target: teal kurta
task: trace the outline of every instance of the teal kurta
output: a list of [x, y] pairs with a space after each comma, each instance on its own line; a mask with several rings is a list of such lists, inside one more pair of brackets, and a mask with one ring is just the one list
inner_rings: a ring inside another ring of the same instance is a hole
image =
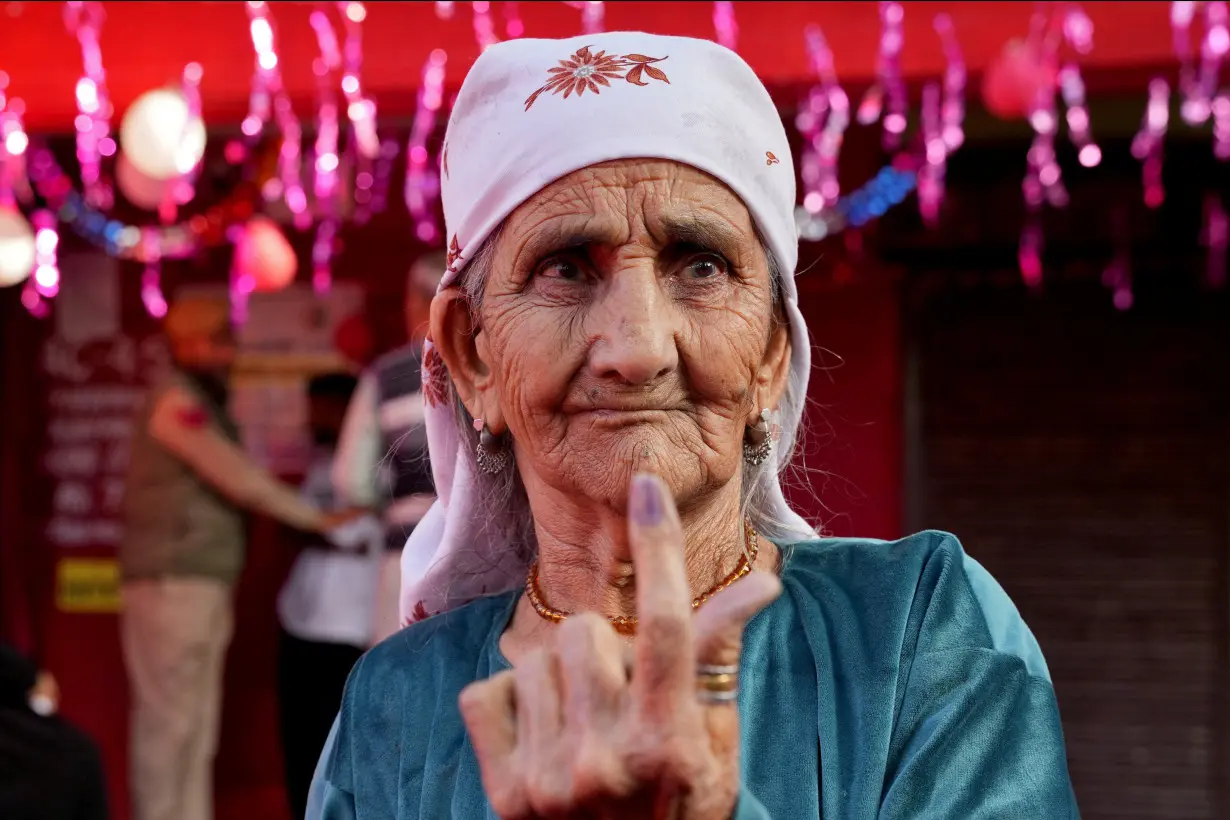
[[[1077, 819], [1055, 695], [1039, 646], [1002, 589], [950, 534], [926, 532], [895, 542], [830, 538], [783, 549], [783, 595], [747, 625], [742, 663], [742, 788], [737, 819], [908, 818], [912, 820], [986, 820], [990, 818]], [[478, 765], [456, 703], [462, 687], [510, 667], [497, 647], [519, 595], [506, 592], [413, 625], [373, 649], [353, 669], [335, 729], [317, 773], [310, 820], [414, 820], [494, 818], [483, 793]]]

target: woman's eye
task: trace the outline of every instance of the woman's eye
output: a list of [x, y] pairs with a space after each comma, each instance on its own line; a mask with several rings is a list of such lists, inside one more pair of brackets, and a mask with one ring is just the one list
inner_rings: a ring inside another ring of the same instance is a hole
[[694, 257], [687, 262], [685, 269], [686, 275], [693, 279], [709, 279], [725, 275], [729, 270], [724, 260], [713, 256]]
[[547, 260], [538, 267], [537, 276], [552, 279], [558, 279], [568, 281], [573, 281], [581, 278], [581, 269], [576, 263], [570, 260], [561, 258], [555, 258]]

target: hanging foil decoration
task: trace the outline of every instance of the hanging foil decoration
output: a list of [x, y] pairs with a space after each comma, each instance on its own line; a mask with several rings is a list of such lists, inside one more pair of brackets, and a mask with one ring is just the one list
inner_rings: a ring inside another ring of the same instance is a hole
[[934, 21], [934, 27], [941, 40], [946, 62], [946, 66], [943, 80], [943, 99], [941, 107], [942, 137], [948, 155], [964, 144], [963, 126], [965, 115], [965, 103], [964, 98], [967, 79], [967, 74], [963, 56], [951, 18], [946, 14], [939, 14]]
[[1170, 87], [1164, 79], [1156, 78], [1149, 83], [1149, 96], [1141, 129], [1134, 137], [1131, 148], [1132, 154], [1143, 163], [1142, 170], [1145, 203], [1151, 208], [1158, 208], [1166, 198], [1162, 180], [1162, 164], [1164, 138], [1169, 124], [1169, 109]]
[[35, 246], [36, 258], [35, 269], [32, 277], [41, 296], [51, 298], [57, 295], [60, 287], [60, 275], [57, 258], [59, 238], [54, 214], [45, 208], [34, 213], [31, 221], [35, 230]]
[[[1078, 63], [1071, 59], [1061, 67], [1057, 79], [1066, 110], [1065, 118], [1068, 126], [1069, 137], [1076, 150], [1080, 164], [1085, 167], [1096, 167], [1102, 160], [1102, 151], [1092, 138], [1089, 113], [1086, 104], [1086, 90]], [[1076, 53], [1083, 55], [1089, 53], [1093, 46], [1093, 23], [1080, 6], [1071, 6], [1065, 14], [1063, 29], [1065, 40]]]
[[1131, 262], [1131, 244], [1130, 215], [1129, 210], [1121, 205], [1115, 210], [1112, 220], [1112, 227], [1116, 245], [1115, 255], [1104, 270], [1102, 277], [1103, 284], [1111, 291], [1112, 302], [1116, 309], [1123, 311], [1130, 309], [1134, 302], [1133, 281]]
[[941, 40], [946, 62], [942, 86], [930, 82], [924, 88], [921, 125], [923, 150], [923, 161], [918, 171], [918, 194], [920, 213], [928, 227], [937, 223], [945, 192], [946, 165], [949, 155], [963, 144], [964, 98], [966, 75], [964, 62], [951, 19], [948, 15], [942, 14], [935, 18], [934, 27]]
[[581, 12], [582, 31], [586, 34], [598, 33], [604, 31], [604, 18], [605, 10], [604, 3], [599, 0], [584, 0], [580, 2], [573, 0], [566, 0], [567, 5]]
[[243, 133], [255, 142], [271, 117], [276, 121], [282, 137], [278, 163], [279, 177], [267, 184], [263, 192], [267, 201], [284, 200], [293, 217], [294, 225], [301, 230], [310, 226], [312, 219], [301, 180], [301, 152], [302, 130], [284, 86], [276, 46], [275, 33], [267, 2], [259, 0], [246, 3], [250, 33], [256, 55], [256, 63], [249, 112], [242, 125]]
[[321, 55], [314, 61], [313, 70], [317, 80], [318, 107], [316, 140], [314, 151], [314, 180], [313, 189], [319, 221], [312, 251], [313, 272], [311, 276], [315, 293], [324, 294], [330, 290], [332, 281], [331, 264], [340, 213], [339, 105], [332, 76], [342, 67], [342, 59], [335, 32], [326, 14], [321, 11], [314, 11], [308, 19], [316, 35]]
[[800, 159], [803, 187], [804, 239], [818, 240], [845, 227], [840, 213], [834, 209], [840, 195], [837, 167], [845, 131], [849, 123], [849, 99], [837, 80], [831, 51], [819, 26], [809, 26], [805, 31], [805, 40], [812, 68], [820, 82], [811, 88], [796, 118], [796, 124], [805, 139]]
[[859, 105], [856, 117], [860, 124], [869, 125], [882, 118], [883, 130], [883, 146], [886, 151], [893, 152], [899, 149], [907, 124], [908, 100], [901, 70], [901, 54], [904, 44], [904, 8], [899, 2], [879, 2], [881, 32], [876, 71], [877, 80], [867, 91]]
[[[423, 69], [421, 85], [407, 148], [407, 168], [404, 191], [406, 204], [415, 226], [415, 233], [420, 241], [432, 245], [440, 242], [442, 237], [433, 206], [439, 187], [439, 179], [431, 165], [428, 143], [436, 130], [439, 111], [443, 102], [443, 87], [447, 54], [443, 49], [435, 49], [431, 53]], [[441, 157], [441, 162], [447, 162], [446, 154]]]
[[366, 224], [372, 212], [372, 190], [375, 180], [373, 168], [381, 149], [376, 123], [376, 103], [364, 94], [361, 77], [363, 51], [362, 42], [362, 25], [366, 17], [366, 7], [360, 2], [344, 0], [337, 3], [345, 33], [342, 49], [342, 73], [341, 86], [346, 104], [346, 114], [350, 125], [346, 151], [354, 175], [353, 184], [354, 219], [357, 224]]
[[524, 36], [525, 31], [525, 27], [520, 15], [519, 4], [514, 0], [509, 0], [502, 4], [505, 21], [505, 32], [508, 39], [516, 39]]
[[1227, 275], [1227, 248], [1230, 241], [1230, 220], [1225, 209], [1220, 191], [1211, 191], [1206, 194], [1204, 204], [1204, 223], [1201, 234], [1201, 243], [1206, 249], [1206, 263], [1205, 282], [1210, 288], [1219, 289], [1226, 285]]
[[713, 7], [713, 19], [716, 36], [719, 43], [729, 49], [733, 50], [737, 49], [738, 31], [738, 26], [736, 21], [733, 2], [714, 2]]
[[92, 206], [108, 210], [113, 204], [114, 194], [101, 172], [102, 157], [114, 156], [117, 146], [111, 135], [110, 120], [113, 112], [107, 89], [100, 44], [100, 31], [105, 16], [101, 2], [66, 2], [64, 12], [66, 27], [80, 44], [84, 70], [75, 87], [78, 112], [75, 122], [77, 156], [86, 199]]
[[[1023, 281], [1031, 288], [1041, 285], [1043, 271], [1042, 257], [1045, 242], [1042, 224], [1042, 212], [1045, 205], [1060, 208], [1067, 206], [1068, 197], [1055, 151], [1055, 139], [1058, 128], [1058, 117], [1055, 87], [1049, 83], [1039, 85], [1029, 112], [1029, 122], [1035, 135], [1027, 155], [1027, 171], [1021, 186], [1026, 214], [1018, 249], [1018, 262]], [[1038, 50], [1047, 65], [1054, 63], [1058, 43], [1044, 36], [1051, 20], [1047, 12], [1041, 10], [1032, 18], [1030, 38], [1027, 46]]]
[[943, 198], [947, 151], [943, 138], [941, 110], [941, 91], [938, 83], [930, 82], [924, 86], [921, 109], [921, 134], [924, 147], [924, 162], [919, 170], [917, 183], [919, 210], [924, 223], [929, 227], [934, 227], [938, 221], [940, 207]]
[[1214, 123], [1213, 131], [1214, 137], [1213, 151], [1216, 158], [1221, 161], [1230, 160], [1230, 89], [1224, 89], [1213, 99], [1211, 106]]
[[473, 26], [476, 40], [479, 46], [480, 52], [499, 41], [490, 10], [490, 3], [486, 0], [479, 0], [471, 3], [473, 16]]

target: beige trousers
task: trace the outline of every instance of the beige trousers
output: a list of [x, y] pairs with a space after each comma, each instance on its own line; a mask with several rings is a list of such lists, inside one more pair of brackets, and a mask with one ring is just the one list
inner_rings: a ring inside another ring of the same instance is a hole
[[233, 626], [232, 593], [230, 585], [205, 579], [172, 578], [126, 582], [122, 590], [121, 639], [131, 692], [130, 777], [133, 820], [213, 820], [213, 767], [220, 727], [223, 672]]

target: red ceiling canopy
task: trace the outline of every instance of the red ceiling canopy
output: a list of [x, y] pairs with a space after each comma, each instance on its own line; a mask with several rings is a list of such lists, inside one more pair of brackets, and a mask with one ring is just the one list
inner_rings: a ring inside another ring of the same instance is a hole
[[[206, 121], [214, 125], [238, 123], [246, 110], [254, 57], [242, 2], [106, 2], [102, 39], [103, 61], [117, 115], [142, 91], [177, 80], [185, 64], [195, 60], [204, 67], [203, 102]], [[867, 2], [735, 2], [740, 52], [769, 85], [805, 82], [810, 75], [802, 33], [806, 24], [819, 23], [833, 49], [839, 76], [845, 83], [873, 77], [879, 38], [878, 4]], [[433, 2], [368, 2], [364, 29], [363, 85], [379, 102], [381, 117], [406, 117], [413, 112], [412, 92], [431, 49], [446, 49], [448, 84], [456, 86], [477, 54], [470, 3], [456, 2], [451, 20], [438, 19]], [[69, 130], [76, 112], [73, 88], [82, 68], [80, 48], [63, 24], [63, 3], [6, 2], [0, 10], [0, 69], [11, 77], [10, 93], [27, 101], [26, 127], [34, 131]], [[932, 22], [936, 13], [947, 12], [952, 17], [971, 72], [979, 72], [1009, 39], [1026, 35], [1034, 2], [906, 2], [903, 70], [907, 77], [939, 75], [945, 62]], [[1172, 61], [1168, 2], [1090, 2], [1084, 5], [1094, 24], [1094, 52], [1083, 62], [1088, 68], [1118, 68], [1162, 65]], [[315, 83], [311, 68], [318, 47], [307, 17], [317, 7], [336, 15], [334, 3], [272, 2], [284, 79], [302, 117], [312, 115]], [[714, 37], [712, 2], [609, 2], [605, 4], [606, 29]], [[580, 34], [580, 12], [562, 2], [525, 2], [518, 4], [527, 37], [560, 37]], [[491, 3], [498, 33], [504, 33], [505, 3]]]

